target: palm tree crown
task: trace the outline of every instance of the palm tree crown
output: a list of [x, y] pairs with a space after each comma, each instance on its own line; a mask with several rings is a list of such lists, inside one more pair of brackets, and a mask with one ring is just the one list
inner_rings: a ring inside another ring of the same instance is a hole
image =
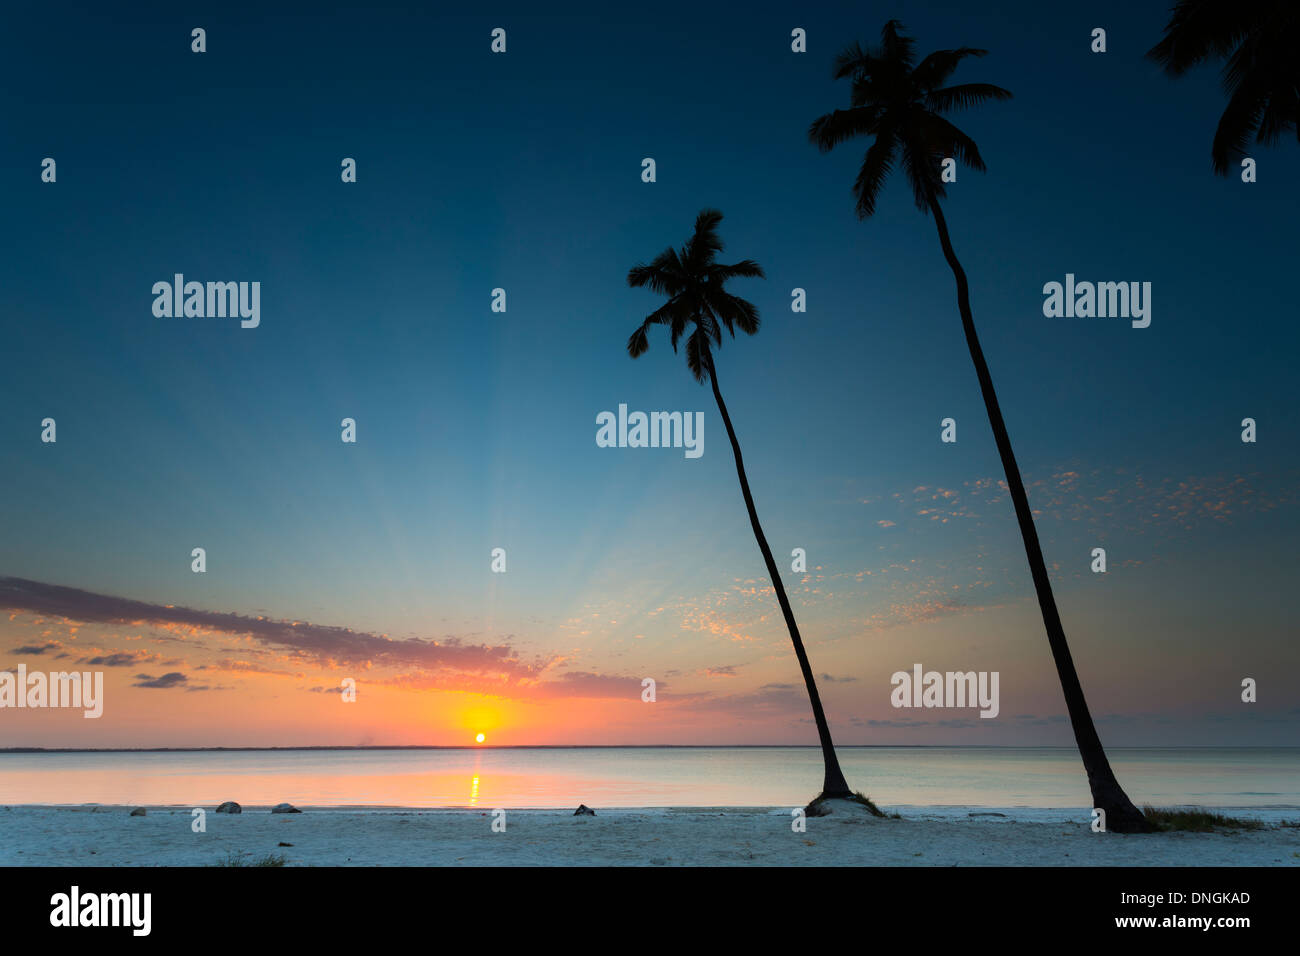
[[736, 328], [752, 336], [759, 330], [760, 321], [757, 308], [751, 303], [726, 291], [723, 283], [734, 277], [765, 277], [764, 271], [755, 261], [746, 259], [731, 265], [719, 264], [715, 259], [725, 246], [716, 231], [723, 214], [715, 209], [704, 209], [697, 217], [692, 237], [678, 250], [669, 247], [648, 264], [638, 264], [629, 271], [627, 280], [630, 287], [646, 287], [669, 298], [666, 303], [646, 318], [628, 340], [627, 349], [631, 358], [637, 358], [648, 350], [648, 331], [652, 325], [666, 325], [670, 328], [672, 347], [676, 352], [680, 338], [693, 326], [687, 339], [686, 352], [688, 366], [698, 382], [706, 381], [712, 370], [711, 351], [713, 346], [721, 346], [723, 327], [734, 337]]
[[901, 162], [919, 208], [927, 213], [934, 201], [947, 195], [940, 176], [941, 160], [954, 157], [980, 172], [986, 168], [974, 141], [940, 114], [990, 101], [1010, 99], [1011, 92], [986, 82], [944, 86], [963, 58], [985, 56], [986, 50], [965, 47], [935, 51], [916, 64], [913, 39], [902, 34], [900, 22], [891, 19], [883, 28], [881, 46], [866, 52], [857, 43], [841, 52], [835, 61], [835, 79], [851, 78], [851, 108], [826, 114], [813, 122], [808, 136], [824, 153], [849, 138], [863, 135], [874, 136], [853, 188], [860, 219], [874, 214], [877, 198], [890, 172]]
[[1226, 59], [1221, 80], [1228, 102], [1216, 129], [1211, 152], [1214, 171], [1223, 176], [1243, 157], [1253, 132], [1258, 143], [1274, 146], [1288, 129], [1300, 136], [1300, 58], [1296, 52], [1300, 39], [1300, 4], [1293, 0], [1182, 0], [1176, 5], [1162, 41], [1149, 51], [1147, 57], [1162, 65], [1168, 74], [1176, 77], [1209, 60]]

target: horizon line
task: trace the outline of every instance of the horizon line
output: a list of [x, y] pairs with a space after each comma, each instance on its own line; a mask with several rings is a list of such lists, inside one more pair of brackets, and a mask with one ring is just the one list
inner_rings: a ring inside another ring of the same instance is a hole
[[[485, 745], [301, 745], [178, 747], [0, 747], [0, 754], [57, 753], [129, 753], [327, 751], [412, 750], [478, 750], [577, 749], [798, 749], [821, 750], [817, 744], [553, 744]], [[871, 744], [836, 745], [836, 750], [871, 749], [1022, 749], [1076, 751], [1077, 747], [1070, 745]], [[1297, 745], [1209, 745], [1205, 744], [1163, 745], [1136, 745], [1108, 748], [1114, 750], [1189, 750], [1196, 749], [1241, 750], [1264, 749], [1300, 750]]]

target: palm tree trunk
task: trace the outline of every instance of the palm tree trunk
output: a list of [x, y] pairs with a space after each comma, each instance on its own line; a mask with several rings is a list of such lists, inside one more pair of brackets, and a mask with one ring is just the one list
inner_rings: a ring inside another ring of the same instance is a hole
[[945, 257], [955, 277], [963, 328], [1003, 467], [1025, 547], [1033, 581], [1076, 741], [1088, 778], [1094, 806], [1105, 811], [1105, 829], [1117, 832], [1150, 832], [1153, 827], [1125, 794], [1112, 771], [1090, 714], [1061, 623], [1027, 497], [987, 365], [977, 337], [970, 305], [967, 277], [951, 245], [946, 222], [937, 199], [930, 202]]
[[754, 534], [765, 562], [796, 653], [810, 699], [823, 753], [825, 770], [822, 797], [839, 798], [852, 796], [838, 762], [814, 677], [779, 571], [759, 521], [744, 467], [741, 450], [717, 381], [716, 373], [710, 356], [708, 370], [714, 396], [730, 440], [740, 484]]

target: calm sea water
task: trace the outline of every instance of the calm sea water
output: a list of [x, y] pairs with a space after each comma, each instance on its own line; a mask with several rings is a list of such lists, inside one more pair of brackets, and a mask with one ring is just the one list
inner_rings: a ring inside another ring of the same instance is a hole
[[[78, 805], [91, 803], [196, 806], [231, 800], [254, 807], [288, 801], [300, 806], [547, 808], [573, 807], [796, 806], [816, 795], [822, 775], [820, 750], [814, 748], [600, 748], [272, 751], [0, 754], [0, 804]], [[840, 757], [848, 782], [886, 807], [1084, 808], [1090, 806], [1086, 780], [1076, 751], [1051, 748], [842, 748]], [[1125, 749], [1109, 751], [1118, 776], [1136, 803], [1300, 809], [1300, 748], [1241, 748], [1237, 749]]]

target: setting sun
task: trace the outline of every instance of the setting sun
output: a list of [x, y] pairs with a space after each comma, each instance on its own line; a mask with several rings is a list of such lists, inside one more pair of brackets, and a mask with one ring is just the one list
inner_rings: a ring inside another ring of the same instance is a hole
[[481, 743], [485, 742], [485, 734], [480, 732], [476, 736], [476, 742]]

